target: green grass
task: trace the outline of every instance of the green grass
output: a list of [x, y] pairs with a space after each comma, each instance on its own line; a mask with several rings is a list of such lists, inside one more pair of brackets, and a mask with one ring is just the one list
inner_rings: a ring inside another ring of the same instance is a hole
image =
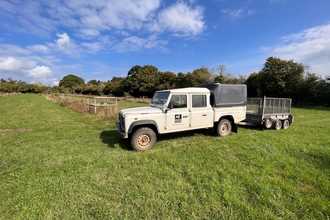
[[[102, 219], [106, 218], [119, 219], [205, 219], [330, 219], [330, 110], [294, 109], [295, 122], [288, 130], [264, 130], [240, 126], [238, 134], [232, 134], [224, 138], [215, 137], [211, 131], [200, 131], [159, 136], [159, 140], [153, 149], [143, 152], [130, 151], [129, 141], [120, 139], [115, 126], [115, 121], [108, 123], [72, 111], [37, 95], [18, 95], [0, 99], [0, 219]], [[146, 105], [139, 103], [135, 106]], [[126, 103], [120, 103], [121, 107]]]

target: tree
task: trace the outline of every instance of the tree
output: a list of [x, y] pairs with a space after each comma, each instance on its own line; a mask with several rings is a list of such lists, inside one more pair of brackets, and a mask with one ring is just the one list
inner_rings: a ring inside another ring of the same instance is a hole
[[261, 85], [260, 78], [258, 74], [258, 73], [253, 72], [255, 73], [250, 74], [250, 75], [247, 79], [245, 83], [247, 86], [247, 93], [248, 97], [262, 97], [263, 95], [261, 90], [260, 89]]
[[181, 72], [180, 71], [177, 75], [175, 83], [175, 88], [181, 88], [188, 87], [187, 79], [186, 78], [186, 74], [185, 74]]
[[203, 84], [211, 83], [215, 80], [214, 79], [213, 75], [207, 67], [201, 67], [201, 68], [194, 70], [192, 74], [194, 76], [192, 76], [194, 80], [194, 85]]
[[98, 85], [98, 82], [100, 82], [94, 79], [89, 81], [88, 80], [87, 85]]
[[300, 92], [300, 96], [298, 100], [297, 99], [297, 104], [301, 105], [302, 104], [307, 105], [310, 103], [314, 103], [319, 99], [318, 95], [319, 85], [321, 79], [314, 74], [312, 73], [306, 73], [303, 85], [301, 88]]
[[225, 83], [226, 81], [225, 74], [227, 74], [227, 70], [226, 66], [222, 64], [223, 65], [218, 66], [220, 67], [214, 68], [216, 70], [213, 70], [219, 74], [215, 77], [214, 82], [219, 83]]
[[214, 81], [214, 82], [219, 83], [234, 84], [241, 83], [245, 83], [245, 79], [243, 79], [243, 76], [239, 76], [241, 77], [238, 79], [227, 71], [227, 69], [225, 65], [220, 65], [219, 67], [215, 68], [215, 71], [219, 74], [215, 76]]
[[139, 86], [139, 82], [138, 84], [136, 76], [142, 67], [138, 65], [135, 65], [129, 70], [125, 81], [125, 91], [129, 93], [131, 95], [138, 94]]
[[169, 71], [164, 71], [166, 72], [159, 72], [159, 84], [158, 82], [157, 90], [162, 90], [175, 88], [176, 78], [177, 78], [175, 74], [174, 73]]
[[238, 81], [239, 84], [245, 84], [247, 79], [246, 77], [248, 76], [239, 74]]
[[160, 75], [157, 68], [155, 66], [149, 65], [145, 65], [142, 67], [138, 65], [132, 67], [128, 73], [126, 78], [125, 87], [125, 91], [129, 92], [130, 95], [137, 97], [142, 96], [146, 96], [151, 97], [156, 90], [157, 90], [157, 86], [159, 83], [159, 77]]
[[198, 74], [197, 76], [197, 74], [193, 74], [190, 72], [189, 72], [185, 74], [184, 82], [184, 86], [182, 87], [189, 87], [194, 86], [200, 84], [197, 81]]
[[157, 86], [159, 82], [159, 77], [160, 75], [157, 68], [155, 66], [149, 65], [144, 65], [135, 76], [136, 80], [137, 81], [139, 86], [138, 92], [139, 93], [135, 95], [144, 96], [152, 97], [152, 96], [157, 89]]
[[113, 77], [112, 80], [107, 82], [105, 86], [104, 92], [109, 95], [111, 94], [115, 96], [122, 96], [124, 95], [126, 79], [123, 77]]
[[97, 86], [97, 90], [100, 96], [103, 96], [104, 95], [104, 91], [106, 84], [103, 82], [99, 81]]
[[85, 84], [84, 79], [81, 78], [72, 74], [69, 75], [65, 76], [64, 76], [61, 81], [60, 79], [59, 86], [67, 89], [72, 93], [74, 92], [76, 87], [80, 85], [84, 85]]
[[[259, 90], [252, 92], [261, 96], [286, 97], [290, 97], [293, 99], [297, 99], [299, 96], [299, 90], [296, 88], [301, 86], [303, 79], [304, 66], [295, 62], [292, 60], [282, 60], [278, 58], [273, 57], [269, 57], [266, 61], [263, 68], [259, 72], [257, 75], [251, 75], [247, 80], [247, 84], [249, 89], [253, 88]], [[253, 85], [248, 85], [252, 82]], [[250, 77], [254, 77], [250, 79]]]

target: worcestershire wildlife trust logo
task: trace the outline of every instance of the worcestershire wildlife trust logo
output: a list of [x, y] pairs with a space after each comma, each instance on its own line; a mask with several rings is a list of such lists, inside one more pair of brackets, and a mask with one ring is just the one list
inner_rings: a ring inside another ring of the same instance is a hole
[[175, 117], [175, 123], [181, 123], [182, 121], [182, 115], [180, 114], [176, 114]]

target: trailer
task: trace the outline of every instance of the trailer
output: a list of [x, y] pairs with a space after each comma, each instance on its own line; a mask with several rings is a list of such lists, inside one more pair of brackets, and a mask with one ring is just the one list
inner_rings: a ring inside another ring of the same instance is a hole
[[292, 100], [289, 98], [276, 98], [268, 97], [264, 96], [263, 98], [253, 98], [247, 97], [246, 114], [246, 119], [240, 124], [249, 125], [263, 125], [267, 129], [273, 128], [277, 130], [282, 129], [286, 129], [293, 123], [294, 119], [293, 115], [291, 113], [291, 106]]

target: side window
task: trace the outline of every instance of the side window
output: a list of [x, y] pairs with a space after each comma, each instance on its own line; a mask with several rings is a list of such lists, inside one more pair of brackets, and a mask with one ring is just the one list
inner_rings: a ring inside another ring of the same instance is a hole
[[201, 107], [205, 107], [207, 106], [206, 103], [206, 95], [192, 95], [192, 107], [195, 108]]
[[173, 95], [171, 98], [170, 102], [173, 106], [173, 108], [186, 108], [187, 106], [187, 96], [185, 95]]

